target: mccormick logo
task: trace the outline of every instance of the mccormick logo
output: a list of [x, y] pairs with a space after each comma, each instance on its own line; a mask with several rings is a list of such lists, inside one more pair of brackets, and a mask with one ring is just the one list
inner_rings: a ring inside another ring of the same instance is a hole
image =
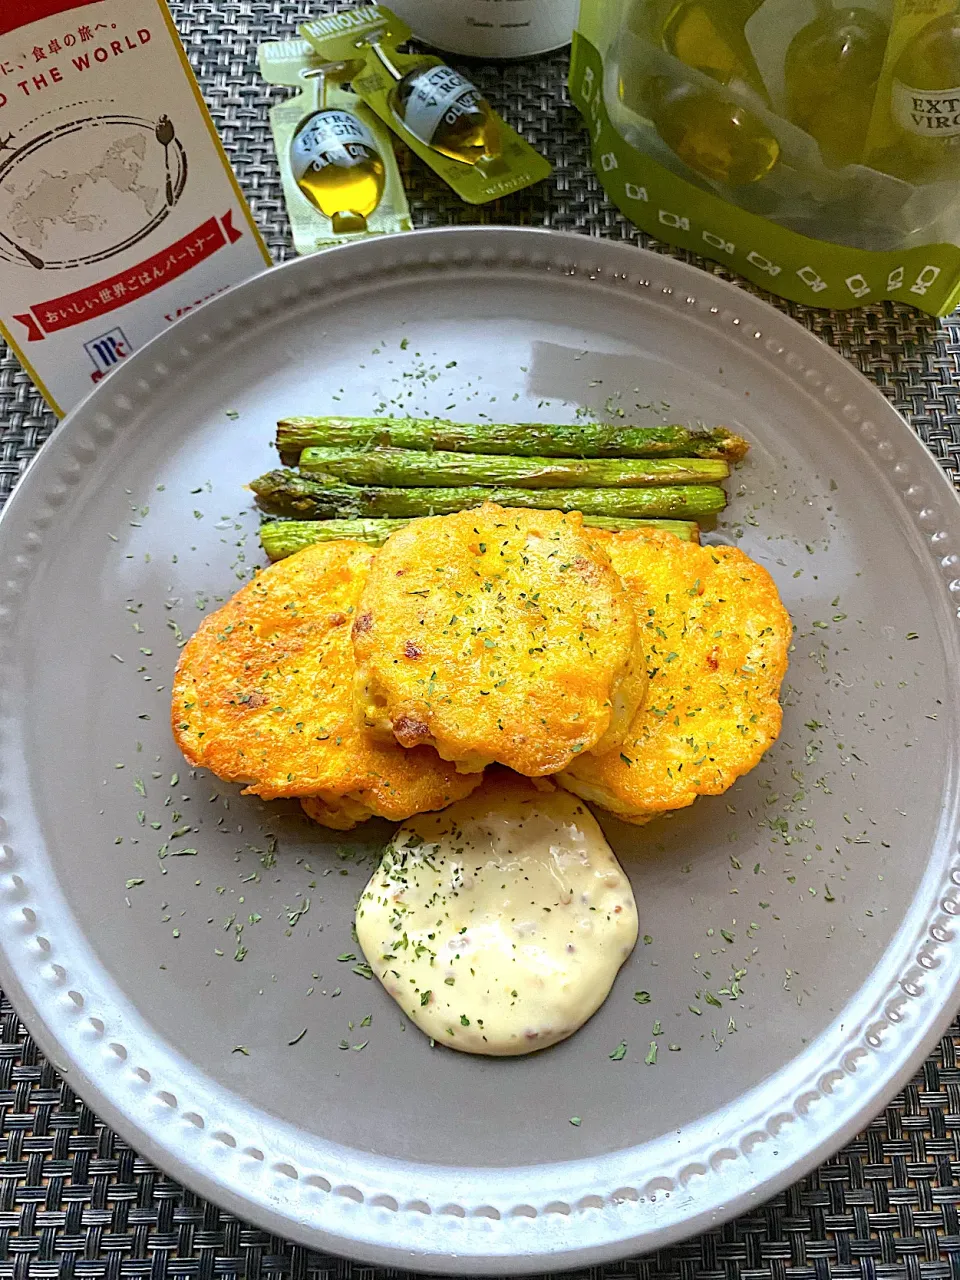
[[130, 354], [131, 347], [121, 328], [115, 327], [99, 337], [83, 344], [85, 350], [95, 366], [95, 371], [91, 375], [92, 381], [97, 382], [107, 373]]

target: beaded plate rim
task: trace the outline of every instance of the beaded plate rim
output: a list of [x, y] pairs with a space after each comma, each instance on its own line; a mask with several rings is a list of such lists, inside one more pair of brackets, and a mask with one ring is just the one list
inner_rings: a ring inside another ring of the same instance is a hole
[[[215, 1083], [178, 1066], [177, 1055], [149, 1038], [103, 973], [95, 974], [42, 852], [0, 846], [0, 902], [7, 925], [0, 940], [0, 981], [41, 1047], [77, 1092], [136, 1148], [187, 1186], [264, 1228], [313, 1246], [380, 1263], [476, 1274], [553, 1270], [658, 1248], [725, 1220], [794, 1181], [860, 1129], [913, 1072], [950, 1020], [960, 987], [960, 953], [953, 919], [960, 914], [960, 798], [955, 766], [950, 811], [937, 844], [943, 874], [905, 918], [896, 965], [888, 952], [875, 969], [870, 1001], [832, 1060], [798, 1076], [786, 1099], [764, 1084], [751, 1091], [754, 1113], [679, 1161], [665, 1158], [661, 1173], [630, 1179], [629, 1152], [541, 1168], [460, 1171], [375, 1158], [333, 1147], [318, 1161], [288, 1125], [273, 1123], [273, 1151], [253, 1140]], [[960, 651], [960, 499], [937, 463], [882, 394], [836, 353], [776, 309], [715, 276], [650, 251], [555, 231], [476, 227], [435, 229], [355, 244], [278, 266], [221, 295], [175, 325], [126, 362], [72, 412], [39, 454], [0, 517], [0, 690], [15, 655], [17, 604], [44, 548], [43, 534], [66, 505], [83, 469], [121, 437], [125, 417], [142, 411], [154, 386], [207, 357], [218, 341], [296, 301], [334, 294], [414, 272], [543, 271], [620, 296], [634, 295], [721, 329], [743, 349], [757, 348], [806, 395], [813, 395], [888, 475], [926, 544], [954, 618], [949, 632], [955, 658]], [[0, 797], [0, 841], [7, 833]], [[10, 712], [0, 708], [0, 738]]]

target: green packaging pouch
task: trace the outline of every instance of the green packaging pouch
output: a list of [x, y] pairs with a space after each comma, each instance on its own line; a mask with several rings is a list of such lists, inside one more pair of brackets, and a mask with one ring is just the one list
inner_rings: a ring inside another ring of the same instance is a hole
[[550, 175], [553, 167], [524, 139], [495, 114], [475, 85], [434, 55], [399, 53], [396, 48], [411, 36], [410, 28], [383, 5], [367, 5], [310, 21], [300, 27], [300, 32], [323, 62], [362, 60], [362, 69], [352, 73], [352, 86], [376, 115], [469, 204], [483, 204], [532, 185]]
[[595, 167], [607, 195], [632, 222], [652, 234], [728, 266], [769, 291], [799, 303], [841, 309], [892, 298], [936, 315], [948, 314], [960, 302], [960, 17], [957, 0], [859, 0], [856, 7], [824, 0], [582, 0], [569, 77], [572, 97], [590, 130]]
[[352, 68], [346, 63], [326, 64], [305, 40], [269, 41], [258, 47], [260, 73], [268, 83], [299, 88], [300, 92], [270, 109], [270, 122], [296, 251], [301, 255], [353, 239], [412, 230], [412, 224], [390, 133], [358, 96], [342, 85]]

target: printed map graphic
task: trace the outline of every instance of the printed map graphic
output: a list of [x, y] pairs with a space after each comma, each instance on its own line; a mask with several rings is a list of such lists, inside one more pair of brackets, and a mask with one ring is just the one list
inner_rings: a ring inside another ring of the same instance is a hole
[[98, 162], [87, 170], [72, 172], [68, 169], [52, 172], [44, 167], [22, 187], [7, 185], [6, 191], [14, 196], [8, 212], [9, 226], [18, 240], [37, 252], [45, 247], [52, 231], [64, 228], [81, 233], [93, 233], [106, 228], [118, 196], [135, 199], [142, 207], [145, 222], [152, 218], [160, 192], [160, 187], [141, 183], [149, 138], [144, 133], [138, 132], [117, 138], [104, 149]]

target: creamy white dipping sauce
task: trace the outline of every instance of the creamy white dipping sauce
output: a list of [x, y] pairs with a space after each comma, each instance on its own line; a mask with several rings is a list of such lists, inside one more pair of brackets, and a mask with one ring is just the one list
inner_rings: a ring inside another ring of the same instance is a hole
[[582, 800], [543, 781], [534, 782], [497, 769], [473, 795], [443, 811], [417, 816], [399, 828], [359, 901], [356, 920], [357, 938], [373, 971], [408, 1016], [432, 1039], [460, 1051], [491, 1055], [520, 1055], [547, 1047], [571, 1035], [599, 1009], [638, 937], [637, 910], [631, 887], [597, 823]]

